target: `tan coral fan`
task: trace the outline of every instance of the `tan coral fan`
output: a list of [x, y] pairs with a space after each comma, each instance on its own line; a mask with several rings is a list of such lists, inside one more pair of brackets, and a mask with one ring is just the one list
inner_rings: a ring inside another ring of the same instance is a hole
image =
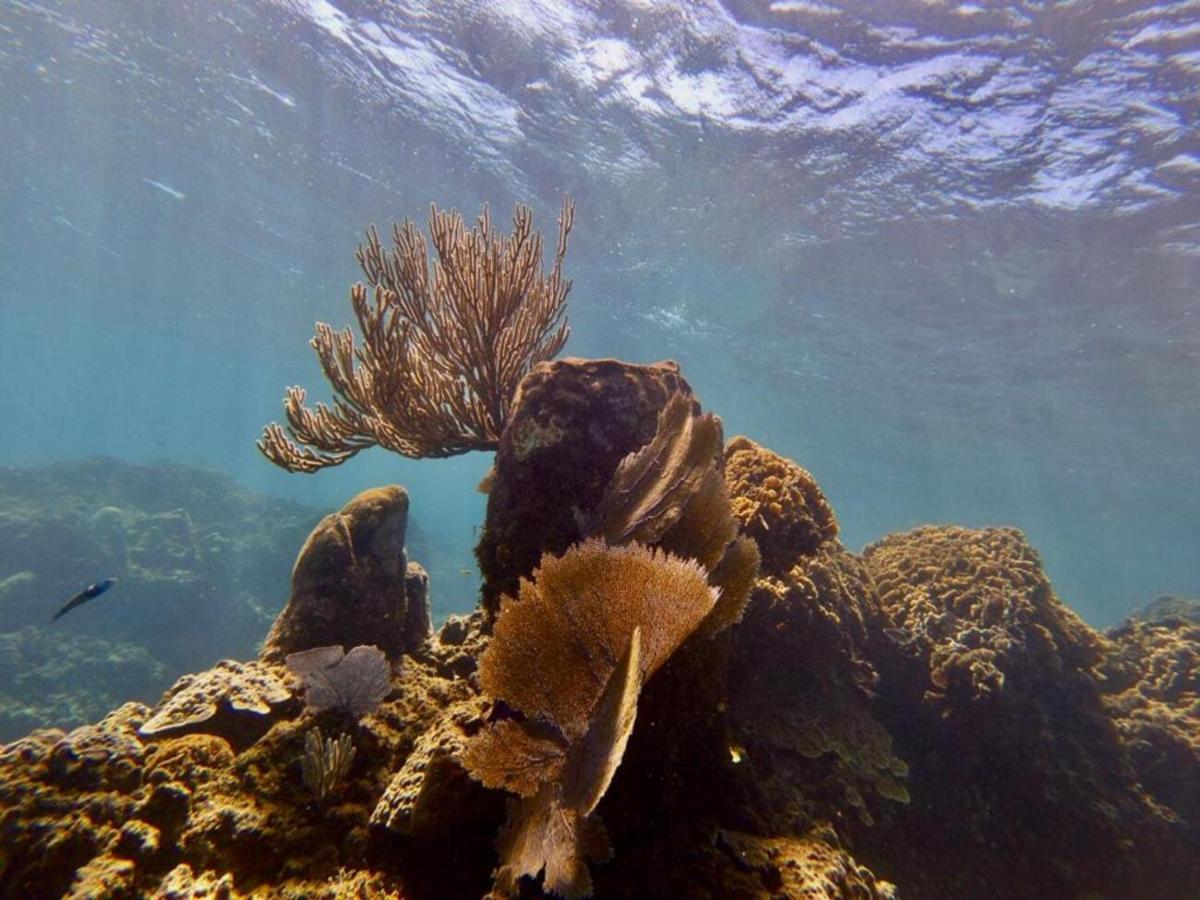
[[643, 682], [655, 672], [710, 611], [716, 600], [716, 591], [708, 586], [704, 569], [698, 564], [638, 545], [610, 547], [599, 540], [588, 540], [559, 557], [544, 557], [532, 581], [522, 581], [518, 599], [504, 598], [492, 642], [480, 661], [480, 678], [483, 689], [531, 718], [551, 721], [570, 741], [583, 735], [610, 674], [628, 646], [634, 628], [642, 627], [640, 671]]
[[592, 531], [614, 545], [634, 541], [657, 546], [681, 557], [695, 559], [710, 572], [710, 580], [721, 589], [719, 601], [704, 630], [709, 636], [739, 621], [758, 569], [759, 553], [752, 540], [739, 536], [722, 470], [722, 431], [720, 419], [712, 414], [700, 414], [690, 392], [676, 391], [659, 415], [654, 437], [644, 446], [626, 456], [617, 467], [598, 504]]
[[499, 719], [466, 744], [461, 761], [485, 785], [507, 788], [525, 798], [511, 805], [509, 821], [499, 841], [503, 861], [497, 876], [497, 890], [510, 894], [521, 876], [545, 873], [545, 889], [573, 898], [591, 892], [586, 860], [596, 858], [602, 844], [600, 825], [589, 818], [618, 768], [636, 716], [636, 703], [642, 684], [660, 667], [711, 611], [718, 596], [701, 565], [635, 544], [613, 548], [594, 538], [557, 557], [545, 556], [532, 581], [522, 581], [518, 598], [504, 598], [493, 639], [480, 661], [480, 680], [485, 692], [523, 714], [523, 719]]

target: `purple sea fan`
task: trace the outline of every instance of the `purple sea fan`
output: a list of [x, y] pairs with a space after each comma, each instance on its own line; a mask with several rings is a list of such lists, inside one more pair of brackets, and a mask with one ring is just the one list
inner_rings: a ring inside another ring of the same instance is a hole
[[285, 662], [290, 671], [300, 678], [305, 690], [305, 704], [314, 710], [337, 709], [357, 719], [374, 711], [391, 690], [391, 669], [384, 653], [375, 646], [356, 646], [346, 654], [341, 646], [320, 647], [287, 655]]

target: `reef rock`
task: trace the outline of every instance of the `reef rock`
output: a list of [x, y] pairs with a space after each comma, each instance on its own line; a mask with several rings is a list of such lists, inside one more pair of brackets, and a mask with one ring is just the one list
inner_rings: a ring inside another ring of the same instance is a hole
[[293, 697], [278, 667], [256, 662], [244, 663], [224, 659], [211, 669], [194, 675], [185, 675], [170, 689], [148, 719], [138, 729], [143, 737], [167, 734], [203, 733], [222, 735], [238, 743], [251, 743], [269, 726], [269, 715]]
[[397, 485], [366, 490], [344, 506], [340, 511], [325, 517], [315, 528], [301, 550], [293, 568], [291, 597], [271, 628], [262, 653], [263, 660], [280, 663], [288, 654], [336, 643], [345, 646], [376, 645], [392, 660], [413, 651], [430, 637], [430, 615], [427, 596], [427, 580], [419, 569], [409, 571], [404, 548], [409, 504], [407, 492]]
[[497, 453], [484, 528], [476, 553], [484, 579], [482, 605], [491, 616], [498, 611], [501, 594], [516, 595], [518, 579], [530, 575], [544, 553], [560, 554], [583, 536], [586, 525], [619, 463], [628, 454], [649, 442], [655, 435], [659, 413], [676, 392], [692, 393], [674, 361], [639, 366], [610, 359], [592, 360], [570, 358], [538, 364], [521, 383]]

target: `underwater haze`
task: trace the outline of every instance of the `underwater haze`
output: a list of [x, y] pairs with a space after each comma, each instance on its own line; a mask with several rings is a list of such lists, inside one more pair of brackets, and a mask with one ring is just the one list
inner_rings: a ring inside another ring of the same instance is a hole
[[571, 278], [569, 355], [648, 361], [671, 357], [729, 435], [744, 434], [807, 467], [828, 495], [851, 549], [918, 523], [1007, 524], [1026, 530], [1061, 597], [1094, 625], [1108, 626], [1159, 594], [1200, 595], [1200, 3], [707, 2], [496, 0], [433, 3], [336, 0], [80, 0], [69, 2], [0, 1], [0, 466], [35, 466], [104, 454], [130, 463], [162, 459], [218, 469], [256, 491], [330, 510], [372, 484], [403, 483], [426, 542], [441, 549], [430, 563], [434, 616], [472, 609], [479, 585], [472, 553], [486, 498], [474, 490], [492, 454], [414, 461], [375, 449], [332, 471], [291, 476], [262, 459], [254, 443], [292, 383], [329, 398], [309, 342], [315, 320], [350, 325], [349, 286], [362, 277], [353, 256], [366, 224], [425, 218], [431, 201], [473, 217], [487, 200], [498, 223], [523, 201], [549, 236], [564, 192], [578, 204], [565, 271]]

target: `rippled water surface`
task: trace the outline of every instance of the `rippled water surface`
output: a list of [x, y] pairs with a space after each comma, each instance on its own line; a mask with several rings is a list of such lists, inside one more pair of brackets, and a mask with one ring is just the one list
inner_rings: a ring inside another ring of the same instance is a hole
[[525, 200], [548, 230], [564, 190], [579, 202], [570, 255], [572, 354], [648, 360], [672, 356], [730, 434], [745, 432], [811, 469], [830, 495], [852, 548], [915, 522], [1010, 523], [1028, 530], [1064, 598], [1099, 625], [1160, 593], [1200, 594], [1200, 3], [462, 2], [0, 1], [0, 465], [101, 454], [204, 462], [268, 492], [329, 505], [368, 485], [397, 479], [413, 489], [415, 516], [456, 561], [434, 576], [434, 602], [444, 613], [473, 603], [470, 549], [484, 501], [472, 490], [488, 459], [410, 462], [378, 452], [316, 477], [287, 476], [260, 460], [252, 443], [290, 383], [325, 389], [307, 343], [314, 319], [348, 323], [347, 286], [358, 276], [352, 252], [366, 223], [423, 216], [430, 200], [474, 213], [486, 198], [498, 214]]

